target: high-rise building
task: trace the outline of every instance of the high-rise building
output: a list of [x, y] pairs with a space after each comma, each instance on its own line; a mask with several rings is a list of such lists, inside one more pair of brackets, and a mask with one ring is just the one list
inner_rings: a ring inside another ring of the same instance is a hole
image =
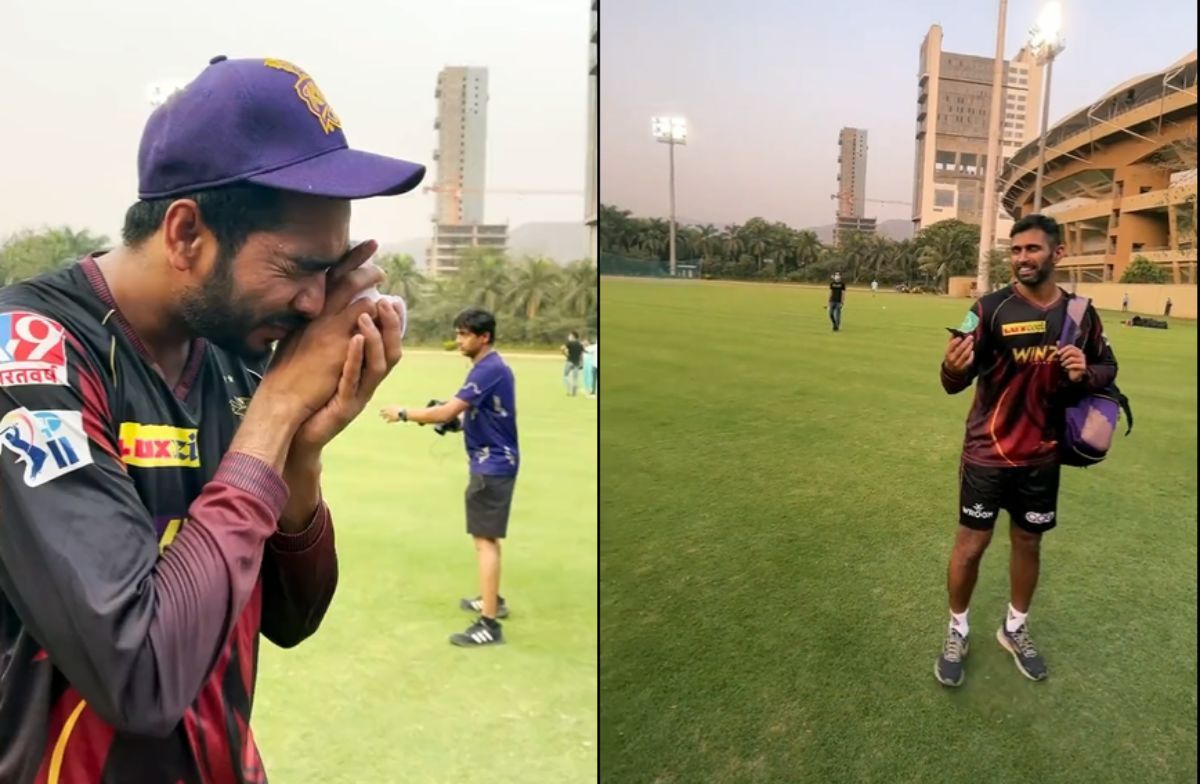
[[436, 94], [439, 106], [434, 128], [438, 131], [437, 170], [437, 222], [444, 225], [478, 224], [483, 222], [483, 212], [486, 165], [487, 106], [488, 73], [486, 68], [448, 67], [439, 72]]
[[867, 156], [867, 130], [846, 127], [841, 129], [839, 136], [839, 158], [838, 191], [835, 195], [837, 204], [834, 237], [835, 244], [840, 244], [841, 238], [845, 232], [875, 233], [875, 219], [864, 217]]
[[846, 127], [841, 129], [839, 136], [839, 161], [837, 217], [864, 217], [864, 209], [867, 153], [867, 130]]
[[585, 177], [585, 223], [588, 227], [589, 239], [589, 256], [594, 262], [598, 257], [598, 212], [599, 202], [597, 176], [598, 166], [598, 59], [599, 34], [598, 27], [599, 0], [590, 0], [590, 30], [588, 84], [588, 147]]
[[439, 73], [435, 97], [439, 103], [434, 127], [438, 134], [438, 147], [434, 154], [437, 176], [432, 188], [436, 197], [433, 238], [427, 252], [427, 271], [435, 277], [457, 271], [462, 250], [471, 247], [489, 247], [503, 253], [507, 243], [507, 227], [484, 225], [488, 84], [487, 68], [447, 67]]
[[[914, 187], [911, 213], [915, 231], [951, 217], [980, 226], [982, 222], [983, 193], [992, 95], [993, 58], [942, 51], [942, 27], [933, 25], [922, 43], [919, 62]], [[1025, 45], [1012, 60], [1005, 61], [1002, 134], [997, 174], [1015, 151], [1038, 136], [1042, 95], [1042, 68], [1037, 64], [1035, 52]], [[1013, 221], [997, 201], [997, 238], [999, 243], [1006, 241]]]

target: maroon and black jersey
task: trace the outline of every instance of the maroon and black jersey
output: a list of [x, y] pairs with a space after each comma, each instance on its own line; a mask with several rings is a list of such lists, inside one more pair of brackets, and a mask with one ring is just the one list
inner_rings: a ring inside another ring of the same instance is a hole
[[1060, 298], [1044, 308], [1023, 297], [1014, 287], [1009, 286], [978, 299], [968, 313], [961, 329], [974, 335], [974, 363], [965, 376], [954, 376], [942, 366], [941, 382], [951, 395], [964, 389], [977, 379], [974, 401], [967, 417], [963, 461], [983, 466], [1030, 466], [1056, 460], [1061, 413], [1066, 401], [1082, 392], [1099, 392], [1115, 381], [1117, 365], [1097, 313], [1089, 304], [1082, 326], [1082, 348], [1087, 362], [1086, 377], [1078, 384], [1071, 384], [1058, 359], [1058, 342], [1066, 316], [1067, 293], [1060, 290]]
[[219, 784], [267, 781], [250, 728], [260, 631], [279, 646], [294, 646], [315, 631], [331, 599], [338, 578], [331, 517], [323, 502], [306, 530], [291, 536], [276, 529], [289, 489], [267, 463], [227, 449], [259, 381], [258, 369], [199, 339], [193, 342], [182, 379], [172, 389], [118, 309], [93, 258], [66, 269], [0, 290], [0, 781], [43, 784]]

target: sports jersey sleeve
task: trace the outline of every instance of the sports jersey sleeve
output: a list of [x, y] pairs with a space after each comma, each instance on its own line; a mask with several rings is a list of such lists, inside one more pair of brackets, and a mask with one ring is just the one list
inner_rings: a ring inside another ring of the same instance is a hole
[[302, 531], [293, 535], [279, 530], [268, 541], [263, 566], [263, 604], [262, 633], [275, 644], [284, 648], [293, 647], [309, 637], [317, 630], [329, 606], [337, 585], [338, 570], [331, 512], [323, 500], [319, 503], [312, 522]]
[[943, 359], [940, 369], [940, 379], [943, 387], [948, 394], [957, 394], [970, 386], [977, 375], [982, 355], [987, 348], [985, 337], [986, 329], [981, 316], [982, 312], [982, 305], [980, 300], [976, 300], [964, 318], [960, 331], [972, 335], [974, 339], [974, 358], [972, 364], [963, 375], [958, 375], [948, 370]]
[[188, 510], [188, 520], [161, 556], [155, 526], [119, 456], [116, 430], [102, 373], [91, 365], [82, 346], [56, 323], [43, 317], [38, 336], [58, 335], [59, 341], [42, 355], [55, 357], [62, 373], [39, 374], [36, 383], [0, 374], [0, 591], [52, 663], [100, 717], [119, 731], [147, 735], [168, 735], [195, 698], [257, 582], [265, 542], [274, 531], [287, 496], [286, 484], [267, 464], [243, 454], [229, 453]]
[[1085, 376], [1081, 382], [1087, 394], [1097, 392], [1109, 387], [1115, 380], [1118, 369], [1115, 357], [1104, 334], [1102, 322], [1094, 308], [1089, 304], [1086, 316], [1086, 324], [1084, 330], [1083, 350], [1087, 364]]
[[462, 388], [456, 393], [456, 397], [465, 402], [473, 408], [477, 407], [480, 400], [484, 399], [501, 379], [502, 375], [499, 364], [489, 362], [486, 366], [481, 363], [475, 365], [470, 372]]

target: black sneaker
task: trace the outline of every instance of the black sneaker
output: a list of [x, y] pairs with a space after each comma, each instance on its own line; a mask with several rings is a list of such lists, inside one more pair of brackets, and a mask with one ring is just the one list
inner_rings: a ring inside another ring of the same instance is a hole
[[[482, 613], [483, 607], [481, 597], [479, 596], [473, 598], [464, 598], [460, 600], [460, 609], [478, 614]], [[503, 619], [508, 617], [509, 613], [506, 603], [503, 597], [498, 597], [497, 616], [498, 619]]]
[[940, 683], [947, 686], [956, 687], [962, 685], [964, 678], [964, 662], [969, 649], [969, 641], [953, 628], [949, 628], [944, 641], [942, 652], [935, 664], [935, 676]]
[[1003, 622], [997, 633], [997, 639], [1001, 646], [1011, 653], [1018, 668], [1027, 678], [1036, 681], [1044, 680], [1048, 674], [1044, 660], [1035, 647], [1024, 624], [1014, 632], [1009, 632]]
[[462, 633], [451, 635], [450, 642], [456, 646], [471, 647], [500, 644], [504, 642], [500, 624], [494, 621], [490, 624], [481, 617]]

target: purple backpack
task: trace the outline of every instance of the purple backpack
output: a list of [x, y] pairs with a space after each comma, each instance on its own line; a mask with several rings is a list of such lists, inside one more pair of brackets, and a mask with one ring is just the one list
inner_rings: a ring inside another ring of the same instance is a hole
[[[1066, 407], [1059, 442], [1061, 465], [1085, 467], [1101, 462], [1106, 457], [1112, 442], [1121, 409], [1125, 411], [1128, 424], [1126, 435], [1132, 430], [1133, 418], [1128, 400], [1114, 384], [1110, 384], [1106, 389], [1086, 395]], [[1087, 297], [1071, 296], [1068, 301], [1066, 315], [1058, 347], [1077, 344], [1082, 335], [1082, 323], [1090, 301]]]

